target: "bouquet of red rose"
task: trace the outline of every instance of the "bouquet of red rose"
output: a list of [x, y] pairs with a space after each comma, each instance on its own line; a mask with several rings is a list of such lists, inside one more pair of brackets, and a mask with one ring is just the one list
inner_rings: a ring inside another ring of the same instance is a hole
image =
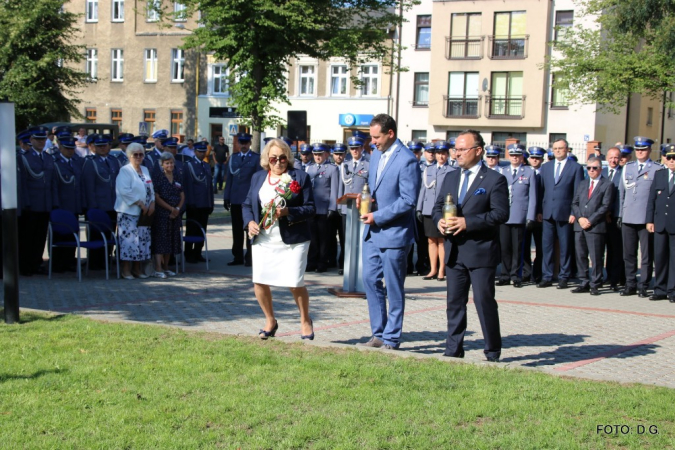
[[266, 230], [270, 228], [278, 218], [276, 212], [277, 207], [282, 208], [286, 207], [286, 200], [290, 199], [292, 195], [300, 193], [302, 189], [299, 183], [291, 178], [291, 176], [287, 174], [283, 174], [280, 178], [279, 182], [275, 189], [276, 195], [270, 202], [263, 205], [263, 214], [261, 222], [259, 224], [260, 228]]

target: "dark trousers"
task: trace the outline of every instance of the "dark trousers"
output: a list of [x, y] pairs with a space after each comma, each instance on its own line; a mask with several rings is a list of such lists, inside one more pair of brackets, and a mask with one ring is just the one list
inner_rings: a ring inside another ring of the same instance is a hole
[[574, 243], [573, 236], [573, 225], [565, 221], [557, 221], [550, 219], [546, 219], [543, 223], [543, 231], [542, 236], [543, 252], [542, 279], [550, 282], [553, 278], [554, 265], [555, 243], [557, 237], [560, 249], [560, 268], [558, 278], [561, 281], [566, 281], [570, 278], [571, 272], [571, 263], [573, 252]]
[[652, 278], [654, 239], [653, 235], [647, 231], [645, 224], [622, 224], [623, 256], [626, 278], [626, 287], [633, 289], [638, 288], [637, 277], [637, 261], [638, 245], [641, 253], [640, 274], [640, 289], [647, 289]]
[[[599, 289], [602, 285], [603, 279], [605, 234], [599, 233], [592, 233], [584, 231], [575, 231], [575, 250], [579, 280], [582, 287], [588, 286], [590, 281], [590, 287]], [[592, 265], [589, 279], [589, 255]]]
[[308, 267], [323, 270], [327, 269], [328, 253], [329, 246], [328, 233], [329, 229], [327, 215], [323, 214], [321, 215], [317, 214], [310, 220], [311, 236], [310, 246], [308, 256]]
[[505, 280], [519, 281], [523, 278], [524, 248], [525, 226], [517, 224], [505, 224], [500, 226], [500, 240], [502, 269], [500, 279]]
[[[204, 237], [198, 226], [193, 222], [189, 222], [192, 220], [198, 223], [204, 230], [206, 233], [209, 216], [210, 208], [186, 208], [186, 215], [187, 220], [186, 229], [186, 236]], [[192, 260], [198, 258], [201, 254], [204, 242], [194, 243], [185, 242], [185, 258], [188, 260]]]
[[29, 210], [23, 210], [18, 220], [19, 258], [19, 265], [20, 273], [24, 275], [29, 275], [38, 271], [42, 264], [49, 223], [49, 212], [36, 212]]
[[[429, 269], [430, 265], [428, 249], [428, 243], [423, 224], [418, 221], [414, 221], [417, 228], [417, 236], [415, 246], [411, 246], [411, 248], [408, 254], [408, 259], [407, 263], [408, 273], [412, 273], [414, 267], [418, 274], [424, 273]], [[414, 247], [417, 247], [417, 260], [413, 267], [414, 252]]]
[[[524, 261], [523, 278], [530, 278], [534, 281], [538, 282], [541, 281], [542, 275], [542, 263], [543, 257], [542, 236], [543, 228], [542, 223], [536, 222], [533, 229], [530, 231], [526, 231], [525, 244]], [[531, 256], [531, 243], [534, 239], [535, 249], [535, 259], [532, 263]]]
[[675, 235], [664, 232], [658, 232], [654, 234], [654, 242], [655, 250], [654, 254], [655, 272], [655, 277], [654, 294], [671, 296], [675, 295]]
[[[110, 258], [114, 247], [114, 244], [110, 238], [106, 236], [108, 247], [108, 251], [107, 256], [104, 248], [91, 250], [89, 252], [90, 259], [89, 264], [89, 269], [100, 270], [105, 269], [105, 257]], [[117, 212], [113, 210], [114, 211], [105, 211], [111, 220], [111, 226], [112, 230], [116, 230]], [[89, 239], [93, 241], [102, 240], [101, 233], [92, 230]]]
[[607, 253], [606, 264], [607, 277], [609, 284], [614, 285], [625, 284], [625, 272], [623, 258], [623, 247], [621, 230], [617, 225], [618, 218], [612, 218], [611, 223], [608, 223], [608, 230], [606, 234], [606, 248]]
[[[251, 243], [244, 229], [242, 210], [241, 205], [232, 204], [230, 209], [231, 213], [233, 240], [232, 249], [232, 253], [235, 261], [250, 263], [251, 261]], [[244, 245], [244, 239], [246, 242], [246, 256], [244, 257], [243, 247]]]
[[[336, 264], [338, 265], [336, 266], [342, 269], [344, 265], [344, 248], [345, 244], [344, 239], [344, 229], [342, 215], [338, 214], [327, 220], [330, 226], [328, 235], [329, 243], [329, 253], [328, 258], [330, 267]], [[338, 250], [338, 239], [340, 248]]]
[[448, 333], [445, 352], [445, 356], [464, 357], [463, 343], [467, 325], [467, 307], [469, 290], [472, 286], [474, 303], [476, 307], [485, 343], [484, 354], [490, 357], [500, 357], [502, 345], [497, 301], [495, 299], [495, 280], [496, 268], [492, 267], [470, 269], [461, 264], [455, 264], [446, 266], [447, 288], [447, 319]]

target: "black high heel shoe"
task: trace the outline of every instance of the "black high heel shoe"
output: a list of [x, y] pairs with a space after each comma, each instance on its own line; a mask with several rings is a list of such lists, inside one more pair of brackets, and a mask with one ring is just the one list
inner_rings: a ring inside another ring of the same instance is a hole
[[272, 330], [270, 331], [269, 332], [263, 329], [260, 329], [259, 334], [259, 338], [263, 340], [267, 340], [270, 337], [275, 337], [275, 335], [278, 329], [278, 321], [275, 320], [275, 324]]
[[426, 281], [438, 279], [438, 275], [432, 275], [430, 276], [426, 276], [422, 278], [422, 279]]
[[311, 320], [312, 332], [311, 334], [307, 335], [302, 335], [301, 333], [301, 339], [306, 340], [314, 340], [315, 335], [313, 329], [313, 320]]

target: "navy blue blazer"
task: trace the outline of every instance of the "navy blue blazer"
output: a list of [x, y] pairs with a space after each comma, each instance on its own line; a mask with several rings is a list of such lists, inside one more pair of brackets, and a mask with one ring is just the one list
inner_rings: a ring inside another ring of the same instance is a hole
[[542, 165], [540, 172], [543, 190], [542, 203], [543, 219], [567, 222], [572, 214], [572, 203], [576, 187], [580, 182], [584, 180], [584, 170], [578, 163], [571, 160], [567, 160], [559, 178], [558, 183], [555, 183], [555, 166], [558, 161], [554, 160]]
[[85, 158], [82, 171], [82, 186], [84, 190], [85, 198], [85, 209], [99, 209], [105, 211], [115, 211], [114, 207], [116, 198], [116, 178], [120, 171], [120, 167], [118, 159], [112, 156], [108, 155], [107, 160], [109, 164], [106, 164], [101, 156], [97, 155], [93, 155]]
[[[302, 186], [302, 191], [298, 194], [294, 194], [286, 202], [289, 212], [288, 216], [279, 218], [280, 231], [283, 242], [288, 245], [296, 244], [310, 241], [311, 233], [308, 219], [314, 217], [315, 213], [314, 200], [310, 177], [303, 170], [288, 169], [287, 173]], [[259, 200], [259, 192], [268, 175], [268, 171], [258, 171], [252, 176], [249, 192], [242, 204], [242, 210], [244, 229], [247, 230], [249, 221], [260, 223], [262, 215], [262, 206]], [[254, 236], [251, 243], [255, 242], [256, 236]]]
[[[675, 214], [671, 213], [674, 208], [669, 208], [670, 204], [675, 207], [675, 191], [670, 192], [669, 185], [670, 169], [664, 169], [655, 172], [654, 180], [650, 188], [650, 194], [647, 206], [647, 212], [646, 219], [647, 223], [653, 223], [655, 228], [655, 232], [662, 233], [675, 234]], [[667, 216], [670, 209], [671, 215]]]
[[[622, 174], [623, 167], [619, 165], [616, 167], [612, 181], [613, 203], [610, 208], [609, 211], [612, 217], [616, 218], [620, 216], [621, 197], [619, 192], [621, 181], [623, 177], [623, 172]], [[602, 176], [609, 180], [609, 170], [611, 170], [609, 166], [602, 169]]]
[[[488, 168], [485, 164], [481, 164], [479, 171], [468, 189], [462, 205], [457, 208], [457, 216], [465, 218], [467, 230], [455, 236], [446, 234], [444, 243], [446, 258], [445, 264], [452, 266], [459, 262], [470, 269], [477, 268], [496, 267], [500, 262], [500, 250], [499, 231], [500, 225], [506, 223], [510, 214], [507, 179], [497, 171]], [[449, 193], [457, 198], [462, 170], [454, 170], [446, 175], [438, 192], [433, 212], [433, 219], [436, 225], [443, 217], [442, 211], [445, 201], [445, 196]]]

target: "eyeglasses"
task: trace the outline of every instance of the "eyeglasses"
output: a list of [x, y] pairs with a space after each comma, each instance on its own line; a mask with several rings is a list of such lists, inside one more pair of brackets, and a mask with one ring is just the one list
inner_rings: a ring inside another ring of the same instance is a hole
[[269, 162], [271, 165], [275, 165], [278, 161], [281, 164], [287, 163], [288, 162], [288, 158], [284, 155], [280, 155], [277, 159], [277, 157], [269, 157]]
[[133, 153], [132, 156], [138, 158], [143, 158], [144, 156], [144, 154], [142, 153]]
[[460, 153], [475, 149], [481, 147], [479, 146], [474, 146], [472, 147], [463, 149], [459, 148], [454, 148], [454, 152], [455, 151], [459, 153]]
[[600, 170], [600, 167], [596, 166], [586, 166], [586, 169], [590, 171], [592, 170], [596, 171], [594, 170]]
[[670, 161], [675, 160], [675, 156], [673, 155], [669, 156], [666, 156], [666, 160]]

